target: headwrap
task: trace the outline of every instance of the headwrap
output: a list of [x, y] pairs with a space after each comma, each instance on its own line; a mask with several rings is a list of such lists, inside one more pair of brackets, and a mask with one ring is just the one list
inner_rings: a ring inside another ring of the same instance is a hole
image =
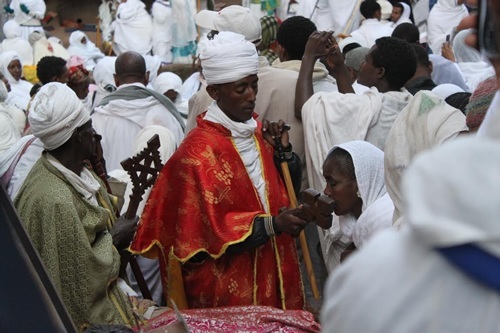
[[99, 61], [93, 70], [93, 74], [94, 80], [97, 86], [102, 88], [110, 92], [116, 90], [116, 84], [113, 76], [115, 68], [116, 57], [105, 57]]
[[458, 86], [454, 84], [446, 83], [447, 84], [442, 84], [438, 85], [433, 89], [432, 90], [433, 93], [439, 96], [443, 99], [445, 99], [452, 95], [460, 92], [464, 92], [464, 90]]
[[278, 58], [278, 54], [274, 50], [277, 44], [276, 40], [279, 23], [278, 19], [274, 16], [266, 15], [260, 18], [262, 32], [262, 38], [261, 42], [259, 46], [261, 51], [259, 55], [266, 57], [270, 65]]
[[370, 49], [365, 47], [358, 47], [348, 52], [345, 56], [345, 66], [354, 69], [352, 70], [359, 71], [361, 67], [361, 65], [365, 60], [366, 56], [370, 51]]
[[69, 79], [68, 83], [70, 83], [74, 85], [77, 85], [89, 79], [89, 72], [85, 69], [83, 65], [79, 65], [77, 66], [73, 66], [69, 67], [68, 74], [68, 79]]
[[7, 51], [0, 54], [0, 70], [6, 78], [7, 79], [9, 83], [14, 84], [18, 82], [10, 73], [8, 69], [9, 64], [13, 61], [15, 60], [19, 60], [21, 64], [21, 68], [22, 67], [22, 63], [20, 58], [18, 54], [16, 52], [12, 51]]
[[177, 75], [171, 72], [164, 72], [159, 75], [153, 83], [153, 86], [156, 91], [164, 95], [168, 90], [172, 90], [176, 91], [180, 96], [182, 92], [182, 79]]
[[486, 113], [492, 102], [497, 90], [496, 77], [494, 76], [480, 83], [476, 89], [471, 96], [468, 104], [465, 111], [466, 115], [466, 123], [469, 129], [477, 129], [481, 124], [486, 114]]
[[222, 31], [214, 37], [214, 39], [208, 42], [206, 47], [200, 56], [203, 70], [203, 74], [206, 80], [208, 85], [213, 84], [223, 84], [237, 81], [247, 76], [257, 74], [259, 65], [258, 57], [255, 45], [250, 42], [246, 41], [244, 36], [232, 32]]
[[52, 82], [45, 85], [41, 88], [32, 101], [30, 112], [28, 118], [33, 134], [43, 142], [45, 150], [53, 150], [59, 147], [69, 140], [75, 130], [86, 123], [90, 120], [90, 114], [76, 95], [67, 85], [55, 82]]

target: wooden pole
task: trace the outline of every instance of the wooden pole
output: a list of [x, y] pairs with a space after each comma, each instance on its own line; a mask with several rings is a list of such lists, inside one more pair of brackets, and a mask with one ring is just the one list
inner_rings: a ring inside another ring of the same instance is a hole
[[[306, 266], [307, 273], [310, 283], [313, 295], [315, 299], [319, 299], [319, 293], [314, 272], [309, 251], [307, 242], [304, 231], [301, 231], [299, 238], [303, 256], [304, 262]], [[286, 187], [290, 201], [291, 208], [296, 208], [298, 205], [292, 181], [289, 170], [288, 165], [286, 161], [282, 161], [281, 166], [285, 182]]]

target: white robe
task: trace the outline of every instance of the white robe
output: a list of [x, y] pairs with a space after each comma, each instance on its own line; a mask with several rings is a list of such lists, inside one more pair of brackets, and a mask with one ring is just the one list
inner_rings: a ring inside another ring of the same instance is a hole
[[420, 91], [413, 98], [407, 106], [400, 113], [387, 137], [385, 148], [385, 179], [388, 192], [395, 206], [393, 221], [399, 229], [404, 223], [402, 218], [404, 211], [403, 197], [400, 186], [402, 176], [416, 154], [442, 144], [447, 141], [453, 139], [460, 133], [468, 130], [463, 112], [448, 105], [443, 99], [428, 91]]
[[[21, 26], [21, 30], [22, 38], [28, 41], [29, 35], [34, 31], [38, 31], [44, 34], [43, 28], [40, 21], [45, 17], [46, 8], [45, 1], [41, 0], [12, 0], [9, 6], [14, 10], [14, 18], [17, 23]], [[20, 8], [20, 4], [24, 4], [28, 8], [29, 12], [28, 14], [23, 12]]]
[[383, 231], [330, 276], [327, 284], [321, 316], [322, 332], [429, 332], [484, 333], [497, 332], [500, 325], [500, 294], [448, 261], [437, 249], [473, 243], [498, 258], [500, 254], [500, 235], [498, 227], [498, 217], [500, 213], [500, 178], [497, 173], [500, 168], [500, 146], [497, 140], [487, 140], [470, 137], [446, 144], [417, 158], [405, 177], [405, 197], [408, 204], [408, 227], [397, 233], [393, 231]]
[[[67, 50], [71, 56], [75, 55], [81, 57], [84, 61], [84, 66], [87, 70], [92, 71], [96, 65], [97, 62], [105, 56], [88, 37], [84, 32], [78, 30], [71, 33], [69, 40], [70, 45]], [[85, 45], [81, 43], [82, 38], [86, 38], [87, 41]]]
[[383, 23], [376, 19], [365, 19], [361, 24], [360, 28], [352, 32], [351, 36], [358, 41], [362, 46], [370, 48], [375, 44], [375, 42], [378, 38], [392, 36], [393, 28], [388, 25]]
[[437, 4], [431, 9], [427, 22], [428, 28], [428, 32], [427, 34], [429, 46], [434, 54], [441, 55], [441, 49], [442, 45], [446, 40], [446, 36], [452, 34], [452, 30], [459, 24], [461, 20], [469, 15], [467, 9], [464, 4], [460, 5], [456, 5], [457, 0], [438, 0]]
[[[173, 133], [178, 146], [184, 137], [183, 131], [177, 119], [154, 97], [152, 96], [147, 98], [128, 101], [122, 100], [114, 100], [104, 106], [95, 107], [92, 117], [94, 130], [103, 137], [101, 142], [106, 162], [106, 166], [108, 170], [121, 169], [120, 162], [134, 154], [133, 149], [136, 135], [142, 129], [147, 126], [154, 125], [158, 125], [166, 127]], [[139, 83], [121, 85], [118, 90], [131, 85], [145, 86]]]
[[151, 11], [153, 20], [153, 32], [152, 36], [153, 48], [153, 54], [160, 57], [165, 62], [172, 63], [173, 55], [171, 50], [173, 45], [172, 34], [172, 9], [169, 1], [157, 0], [153, 3]]
[[[361, 16], [359, 13], [360, 0], [319, 0], [318, 2], [315, 0], [301, 0], [299, 4], [296, 15], [299, 16], [303, 16], [312, 20], [317, 27], [318, 31], [334, 31], [335, 34], [348, 34], [359, 27], [360, 18]], [[279, 17], [284, 21], [287, 17]]]
[[17, 80], [9, 73], [8, 67], [11, 62], [18, 59], [21, 63], [21, 69], [23, 65], [18, 54], [13, 51], [8, 51], [0, 54], [0, 70], [3, 74], [10, 84], [11, 90], [8, 94], [7, 100], [5, 101], [7, 104], [14, 105], [20, 109], [26, 111], [31, 98], [29, 93], [33, 85], [27, 81], [22, 79]]
[[30, 66], [34, 64], [33, 57], [33, 48], [27, 40], [22, 38], [22, 30], [18, 23], [14, 20], [9, 20], [4, 24], [3, 29], [4, 34], [5, 38], [0, 45], [0, 53], [7, 51], [15, 51], [20, 57], [22, 64], [26, 66]]
[[124, 3], [121, 3], [118, 7], [116, 15], [116, 19], [112, 24], [112, 28], [114, 31], [114, 38], [113, 49], [117, 55], [119, 55], [127, 51], [134, 51], [144, 55], [148, 54], [152, 48], [152, 31], [153, 29], [151, 17], [145, 8], [145, 4], [141, 1], [137, 0], [128, 0]]

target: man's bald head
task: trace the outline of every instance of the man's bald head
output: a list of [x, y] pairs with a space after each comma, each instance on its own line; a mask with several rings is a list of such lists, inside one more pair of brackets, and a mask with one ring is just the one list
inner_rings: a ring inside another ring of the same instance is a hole
[[120, 84], [134, 83], [138, 82], [147, 85], [149, 73], [146, 72], [146, 64], [143, 56], [136, 52], [128, 51], [118, 56], [115, 63], [115, 79], [117, 86], [122, 85]]

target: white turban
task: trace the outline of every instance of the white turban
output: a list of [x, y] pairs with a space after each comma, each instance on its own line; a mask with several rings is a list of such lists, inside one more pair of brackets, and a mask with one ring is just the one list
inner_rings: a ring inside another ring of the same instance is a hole
[[28, 118], [34, 136], [38, 137], [42, 142], [46, 150], [53, 150], [59, 147], [69, 140], [75, 130], [85, 124], [90, 120], [90, 114], [74, 92], [64, 84], [53, 82], [45, 85], [41, 88], [32, 101], [31, 107]]
[[223, 84], [237, 81], [250, 75], [257, 74], [259, 65], [257, 52], [255, 45], [250, 42], [246, 41], [244, 36], [242, 35], [226, 31], [222, 31], [214, 37], [214, 39], [208, 42], [206, 47], [200, 56], [204, 76], [208, 85], [213, 84]]
[[161, 94], [165, 94], [167, 91], [172, 90], [176, 91], [180, 95], [182, 92], [182, 79], [177, 75], [173, 73], [169, 72], [163, 72], [157, 77], [153, 83], [154, 89]]

